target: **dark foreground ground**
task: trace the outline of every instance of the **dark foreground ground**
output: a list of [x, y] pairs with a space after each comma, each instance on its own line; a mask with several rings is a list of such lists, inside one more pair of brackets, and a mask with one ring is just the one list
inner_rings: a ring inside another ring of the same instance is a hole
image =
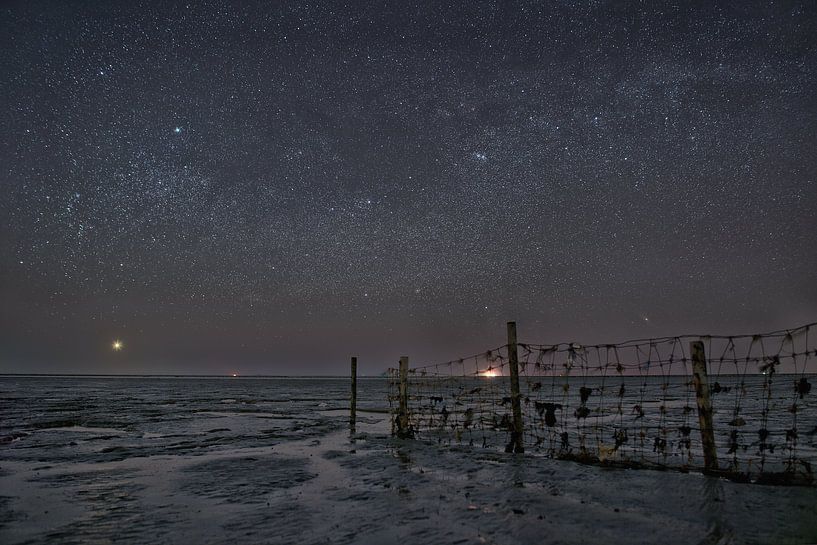
[[[391, 543], [742, 543], [797, 544], [817, 542], [817, 489], [736, 484], [695, 474], [605, 469], [523, 455], [508, 455], [480, 449], [452, 448], [390, 439], [386, 414], [362, 411], [356, 436], [346, 431], [346, 381], [138, 379], [0, 379], [3, 443], [0, 447], [0, 541], [4, 543]], [[361, 405], [366, 409], [382, 409], [385, 384], [361, 380]]]

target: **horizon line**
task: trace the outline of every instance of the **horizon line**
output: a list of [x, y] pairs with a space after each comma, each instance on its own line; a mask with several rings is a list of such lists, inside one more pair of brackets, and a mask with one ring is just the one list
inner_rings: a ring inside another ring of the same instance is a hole
[[[0, 372], [0, 377], [129, 377], [190, 378], [349, 378], [349, 375], [284, 375], [240, 374], [236, 375], [228, 374], [169, 374], [147, 373], [46, 373], [4, 373]], [[357, 378], [381, 378], [388, 372], [385, 371], [379, 375], [358, 375]]]

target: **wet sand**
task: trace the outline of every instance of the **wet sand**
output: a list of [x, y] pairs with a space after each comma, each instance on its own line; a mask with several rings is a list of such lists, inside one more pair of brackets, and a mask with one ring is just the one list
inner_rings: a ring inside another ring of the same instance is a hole
[[[0, 446], [0, 538], [3, 543], [75, 543], [123, 541], [131, 543], [508, 543], [807, 543], [817, 541], [817, 489], [776, 487], [733, 483], [696, 474], [642, 470], [607, 469], [527, 455], [510, 455], [480, 448], [450, 447], [390, 438], [387, 414], [366, 411], [377, 407], [381, 384], [364, 385], [356, 435], [349, 435], [344, 407], [345, 382], [329, 387], [322, 383], [319, 396], [292, 396], [292, 385], [242, 384], [234, 396], [220, 396], [221, 385], [203, 384], [207, 394], [184, 410], [187, 391], [151, 418], [141, 413], [180, 384], [152, 384], [149, 392], [135, 383], [122, 397], [132, 413], [125, 419], [102, 403], [112, 391], [99, 392], [106, 384], [86, 385], [85, 393], [98, 399], [99, 414], [78, 406], [58, 412], [24, 410], [22, 395], [6, 405], [20, 432], [27, 417], [26, 435]], [[85, 394], [67, 388], [55, 397], [60, 404]], [[269, 389], [282, 388], [294, 402], [278, 400]], [[20, 386], [2, 382], [4, 396], [14, 396]]]

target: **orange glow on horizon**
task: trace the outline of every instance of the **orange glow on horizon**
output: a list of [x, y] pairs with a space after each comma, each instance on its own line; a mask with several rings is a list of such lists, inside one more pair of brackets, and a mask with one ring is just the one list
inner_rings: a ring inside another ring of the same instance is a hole
[[490, 369], [486, 369], [479, 372], [479, 376], [484, 377], [494, 377], [501, 376], [501, 371], [500, 369], [492, 368], [488, 368]]

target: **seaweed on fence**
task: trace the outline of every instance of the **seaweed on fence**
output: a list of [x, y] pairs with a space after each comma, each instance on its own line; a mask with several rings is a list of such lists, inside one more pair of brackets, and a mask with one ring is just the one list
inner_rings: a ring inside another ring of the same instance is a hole
[[[515, 333], [507, 345], [462, 359], [409, 369], [405, 372], [405, 422], [414, 437], [448, 445], [458, 444], [515, 451], [517, 425], [525, 451], [544, 456], [612, 467], [696, 470], [739, 481], [773, 484], [815, 484], [812, 466], [817, 460], [817, 400], [812, 393], [817, 349], [809, 334], [815, 323], [797, 328], [760, 335], [727, 336], [695, 335], [634, 340], [615, 344], [583, 345], [575, 343], [537, 344], [516, 342]], [[390, 395], [395, 431], [399, 431], [400, 374], [394, 369], [390, 374]], [[518, 392], [514, 394], [512, 366], [518, 374]], [[814, 430], [801, 431], [797, 423], [808, 422]], [[694, 370], [694, 358], [701, 358]]]

